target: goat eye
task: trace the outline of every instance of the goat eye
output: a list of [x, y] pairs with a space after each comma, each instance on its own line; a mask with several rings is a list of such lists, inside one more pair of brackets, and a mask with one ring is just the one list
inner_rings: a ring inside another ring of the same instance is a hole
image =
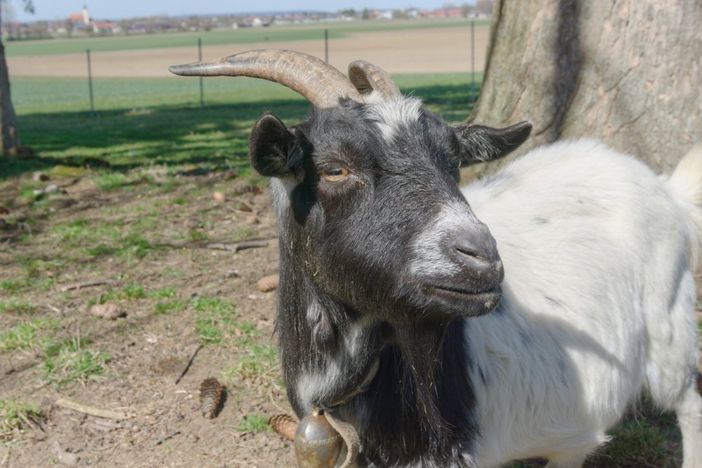
[[334, 183], [343, 181], [347, 179], [351, 172], [345, 167], [341, 166], [334, 166], [336, 167], [324, 168], [321, 172], [321, 176], [325, 181]]

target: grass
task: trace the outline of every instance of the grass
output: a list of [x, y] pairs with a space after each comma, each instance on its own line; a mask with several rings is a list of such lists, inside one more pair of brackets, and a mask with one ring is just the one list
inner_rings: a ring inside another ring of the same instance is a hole
[[166, 315], [175, 313], [179, 312], [183, 310], [187, 307], [187, 302], [182, 300], [172, 300], [170, 301], [165, 301], [157, 302], [154, 307], [154, 312], [159, 315]]
[[[378, 31], [448, 27], [453, 28], [466, 28], [470, 21], [449, 19], [444, 20], [366, 21], [358, 21], [347, 23], [327, 23], [322, 25], [276, 26], [265, 28], [251, 28], [232, 30], [222, 30], [145, 35], [44, 40], [22, 41], [13, 41], [5, 43], [7, 57], [24, 56], [51, 55], [73, 53], [84, 53], [89, 48], [94, 52], [182, 47], [196, 47], [197, 39], [201, 38], [204, 46], [225, 44], [229, 45], [271, 41], [292, 42], [306, 40], [324, 40], [324, 29], [329, 29], [329, 39], [343, 38], [355, 33]], [[487, 28], [488, 22], [484, 21], [476, 23]]]
[[220, 375], [222, 379], [228, 386], [233, 387], [239, 382], [243, 380], [254, 381], [262, 385], [267, 384], [261, 378], [270, 372], [276, 365], [278, 361], [278, 356], [277, 349], [273, 346], [266, 344], [254, 344], [247, 347], [246, 354], [240, 358], [237, 364], [223, 370]]
[[12, 439], [14, 433], [39, 424], [45, 419], [43, 412], [33, 404], [17, 399], [0, 399], [0, 441], [7, 441]]
[[45, 348], [45, 356], [43, 366], [45, 380], [56, 386], [61, 386], [77, 382], [84, 383], [89, 379], [103, 374], [106, 365], [111, 359], [110, 355], [104, 352], [87, 349], [88, 341], [76, 337], [65, 342], [48, 344]]
[[55, 329], [58, 325], [58, 321], [45, 318], [37, 318], [19, 324], [0, 332], [0, 352], [11, 351], [20, 349], [35, 348], [41, 344], [42, 332]]
[[223, 343], [225, 339], [230, 340], [239, 345], [246, 346], [258, 331], [253, 323], [245, 321], [239, 321], [233, 304], [223, 299], [214, 297], [200, 297], [192, 300], [191, 304], [195, 314], [195, 328], [202, 342], [206, 344], [218, 344]]
[[34, 313], [36, 310], [36, 306], [30, 302], [26, 300], [14, 297], [10, 297], [12, 298], [0, 300], [0, 313], [5, 313], [22, 314], [26, 315]]
[[263, 432], [268, 431], [270, 427], [268, 423], [268, 418], [262, 415], [258, 414], [250, 414], [245, 416], [240, 423], [235, 429], [239, 432]]
[[110, 172], [106, 172], [96, 176], [94, 180], [97, 187], [101, 190], [105, 191], [109, 191], [114, 190], [121, 187], [125, 184], [127, 179], [125, 175], [121, 173]]
[[[130, 231], [124, 232], [124, 227], [120, 221], [107, 222], [90, 220], [78, 218], [68, 222], [55, 225], [51, 229], [51, 236], [54, 242], [65, 249], [76, 249], [91, 257], [97, 257], [105, 255], [115, 256], [130, 260], [143, 258], [157, 247], [144, 237], [144, 232], [148, 227], [152, 217], [146, 216], [137, 222], [130, 225]], [[72, 253], [77, 256], [77, 251]]]
[[[132, 182], [125, 174], [132, 169], [165, 165], [171, 167], [195, 166], [213, 169], [232, 169], [244, 177], [252, 174], [247, 157], [249, 132], [255, 120], [266, 110], [270, 110], [290, 124], [304, 119], [309, 111], [309, 104], [293, 92], [281, 86], [259, 80], [246, 79], [212, 78], [205, 81], [207, 106], [202, 110], [196, 105], [197, 81], [184, 78], [114, 79], [96, 80], [95, 86], [99, 111], [94, 115], [84, 110], [87, 105], [84, 79], [24, 79], [13, 82], [13, 97], [24, 142], [32, 147], [41, 157], [27, 160], [0, 159], [0, 180], [35, 170], [50, 170], [55, 167], [70, 168], [88, 167], [101, 170], [93, 180], [104, 190], [116, 190]], [[475, 93], [468, 74], [415, 74], [397, 76], [397, 81], [403, 90], [423, 98], [428, 108], [440, 114], [449, 121], [462, 121], [468, 116]], [[33, 197], [34, 185], [27, 185], [26, 196]], [[143, 109], [148, 111], [134, 112], [134, 108]], [[98, 249], [94, 254], [102, 254], [104, 250]]]
[[[670, 454], [666, 447], [668, 442], [666, 435], [659, 426], [653, 424], [645, 419], [636, 419], [632, 418], [620, 424], [611, 431], [613, 439], [588, 460], [590, 466], [606, 466], [629, 467], [633, 468], [642, 466], [671, 467], [676, 465], [669, 458]], [[673, 417], [669, 424], [675, 427], [675, 421]]]

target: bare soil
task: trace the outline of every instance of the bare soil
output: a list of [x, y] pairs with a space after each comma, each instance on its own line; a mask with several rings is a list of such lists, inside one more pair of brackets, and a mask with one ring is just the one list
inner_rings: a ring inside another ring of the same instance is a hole
[[[329, 50], [330, 63], [341, 70], [345, 70], [349, 62], [360, 58], [378, 64], [391, 73], [424, 73], [471, 72], [470, 49], [470, 29], [466, 28], [438, 28], [380, 31], [355, 33], [350, 37], [331, 40]], [[168, 65], [191, 62], [196, 59], [195, 47], [104, 52], [92, 54], [92, 72], [94, 77], [169, 77]], [[33, 76], [54, 77], [87, 77], [87, 72], [84, 54], [63, 54], [65, 55], [8, 57], [8, 65], [13, 77]], [[322, 40], [317, 41], [267, 42], [245, 44], [205, 46], [203, 50], [203, 59], [213, 60], [246, 50], [265, 48], [292, 49], [324, 58], [324, 44]], [[489, 37], [489, 27], [482, 25], [475, 28], [475, 72], [483, 71]]]
[[[38, 214], [29, 241], [16, 238], [31, 211], [19, 205], [10, 210], [11, 221], [0, 234], [0, 280], [19, 278], [27, 274], [16, 260], [23, 256], [51, 260], [62, 259], [60, 268], [38, 274], [42, 278], [52, 278], [53, 284], [47, 292], [31, 290], [20, 295], [38, 308], [30, 315], [61, 320], [60, 334], [92, 340], [91, 348], [107, 352], [111, 357], [102, 376], [63, 386], [48, 385], [45, 380], [41, 352], [33, 348], [0, 353], [0, 399], [16, 398], [38, 404], [49, 418], [40, 426], [17, 436], [12, 443], [0, 443], [0, 466], [19, 467], [49, 466], [55, 463], [82, 466], [293, 466], [292, 447], [271, 431], [246, 430], [242, 425], [246, 416], [264, 417], [290, 411], [281, 382], [277, 359], [272, 367], [257, 373], [236, 372], [237, 365], [255, 345], [272, 345], [275, 293], [260, 293], [255, 286], [258, 278], [277, 271], [277, 241], [268, 193], [242, 179], [225, 180], [220, 175], [183, 178], [175, 191], [162, 192], [151, 184], [139, 183], [111, 192], [99, 191], [87, 178], [75, 184], [61, 180], [67, 193], [49, 199], [45, 215]], [[194, 324], [196, 313], [189, 307], [182, 311], [159, 315], [154, 313], [155, 299], [117, 300], [128, 316], [112, 321], [88, 314], [89, 301], [128, 283], [141, 285], [146, 292], [175, 287], [177, 298], [186, 301], [200, 297], [225, 298], [235, 304], [237, 321], [253, 324], [256, 332], [247, 340], [232, 339], [202, 347], [180, 384], [174, 383], [201, 342]], [[87, 260], [69, 248], [52, 237], [53, 228], [82, 218], [95, 226], [107, 223], [124, 227], [125, 232], [142, 218], [143, 208], [160, 200], [163, 204], [153, 229], [144, 235], [154, 245], [161, 245], [137, 262], [107, 255]], [[226, 381], [221, 374], [228, 369], [235, 369], [223, 410], [216, 419], [206, 419], [200, 414], [199, 385], [209, 375]], [[92, 407], [129, 413], [129, 419], [120, 421], [98, 418], [58, 407], [54, 404], [61, 396]], [[267, 247], [233, 252], [206, 248], [212, 242], [232, 243], [232, 233], [244, 228], [248, 237], [269, 240]], [[0, 330], [6, 330], [27, 318], [25, 313], [0, 313]], [[65, 286], [88, 280], [111, 280], [117, 283], [62, 292]], [[207, 238], [183, 242], [176, 234], [200, 229]], [[213, 191], [221, 191], [229, 200], [221, 203], [212, 198]], [[187, 198], [187, 204], [172, 203], [178, 198]]]

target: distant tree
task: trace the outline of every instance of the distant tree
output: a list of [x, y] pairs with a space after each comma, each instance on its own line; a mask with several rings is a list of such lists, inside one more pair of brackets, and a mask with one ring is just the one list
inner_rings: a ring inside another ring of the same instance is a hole
[[478, 14], [488, 15], [492, 14], [493, 10], [493, 0], [477, 0], [475, 7], [475, 12]]
[[371, 13], [369, 9], [368, 8], [364, 8], [362, 12], [362, 19], [366, 20], [371, 18]]
[[[17, 125], [16, 116], [11, 99], [9, 76], [5, 55], [4, 45], [0, 36], [0, 141], [3, 155], [14, 156], [30, 153], [29, 149], [22, 146]], [[33, 14], [34, 8], [32, 0], [21, 0], [25, 11]], [[3, 8], [0, 8], [0, 25], [2, 25], [2, 14]], [[8, 1], [10, 0], [0, 0], [0, 6]]]
[[357, 13], [355, 9], [351, 8], [347, 9], [344, 9], [339, 12], [341, 15], [351, 17], [356, 17], [357, 15]]

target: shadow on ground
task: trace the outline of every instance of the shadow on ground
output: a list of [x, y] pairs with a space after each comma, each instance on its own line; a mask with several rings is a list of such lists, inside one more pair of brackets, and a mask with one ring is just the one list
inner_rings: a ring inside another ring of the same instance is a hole
[[[204, 108], [160, 107], [139, 110], [123, 109], [95, 112], [75, 112], [21, 115], [18, 119], [24, 142], [35, 151], [37, 157], [17, 160], [0, 160], [0, 179], [9, 178], [30, 171], [40, 170], [58, 165], [88, 167], [95, 169], [105, 168], [115, 171], [126, 171], [133, 168], [154, 165], [205, 165], [212, 168], [238, 169], [249, 165], [246, 161], [248, 134], [255, 120], [265, 111], [272, 111], [289, 125], [304, 119], [310, 110], [309, 104], [301, 99], [263, 101], [256, 103], [211, 105]], [[428, 108], [450, 121], [464, 121], [471, 108], [477, 89], [462, 85], [432, 85], [403, 91], [423, 99]]]

